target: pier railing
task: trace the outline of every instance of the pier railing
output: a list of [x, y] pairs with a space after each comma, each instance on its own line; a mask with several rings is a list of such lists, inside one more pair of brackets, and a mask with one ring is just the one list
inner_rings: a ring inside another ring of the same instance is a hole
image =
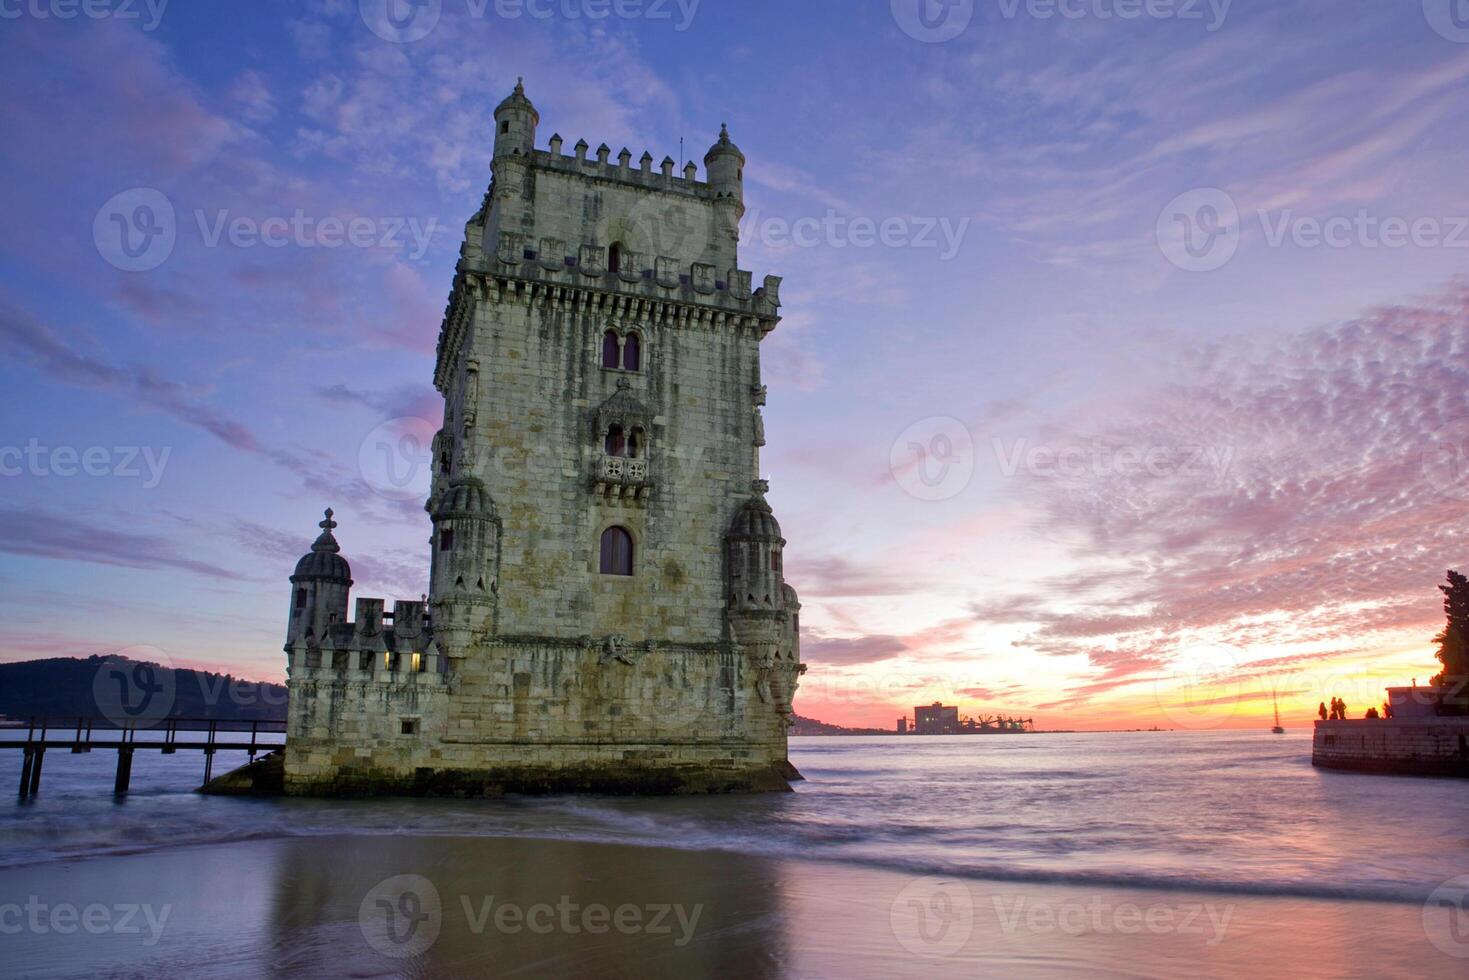
[[203, 784], [211, 781], [214, 755], [219, 751], [245, 751], [253, 762], [257, 753], [282, 747], [285, 740], [261, 737], [286, 734], [285, 720], [228, 720], [201, 718], [173, 718], [119, 721], [107, 717], [36, 716], [0, 731], [0, 750], [19, 749], [24, 753], [19, 791], [22, 800], [37, 795], [46, 753], [50, 749], [64, 749], [73, 754], [85, 754], [97, 749], [118, 751], [114, 793], [120, 796], [128, 792], [134, 755], [137, 750], [156, 750], [166, 756], [182, 751], [201, 751], [204, 759]]

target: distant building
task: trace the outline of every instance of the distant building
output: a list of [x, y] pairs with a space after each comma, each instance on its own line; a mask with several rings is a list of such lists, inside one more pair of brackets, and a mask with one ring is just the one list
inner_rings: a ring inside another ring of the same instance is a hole
[[899, 718], [897, 721], [897, 726], [896, 731], [900, 734], [904, 734], [908, 732], [907, 718]]
[[960, 730], [957, 706], [945, 706], [935, 701], [931, 706], [919, 706], [914, 709], [915, 733], [921, 735], [957, 734]]

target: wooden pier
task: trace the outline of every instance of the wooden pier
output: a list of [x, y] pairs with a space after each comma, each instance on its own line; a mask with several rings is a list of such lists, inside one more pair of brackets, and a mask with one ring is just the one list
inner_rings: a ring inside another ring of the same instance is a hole
[[[0, 729], [0, 750], [19, 749], [24, 753], [19, 789], [21, 800], [37, 796], [47, 751], [51, 749], [65, 750], [71, 754], [85, 754], [97, 749], [118, 752], [114, 789], [115, 796], [128, 793], [136, 751], [157, 751], [166, 756], [187, 750], [203, 752], [203, 785], [211, 781], [214, 755], [219, 751], [244, 751], [253, 762], [256, 754], [281, 748], [285, 741], [260, 741], [260, 735], [285, 734], [286, 724], [283, 720], [228, 721], [193, 718], [170, 718], [154, 721], [119, 725], [106, 718], [70, 717], [62, 718], [33, 718], [17, 727]], [[139, 733], [150, 736], [140, 740]]]

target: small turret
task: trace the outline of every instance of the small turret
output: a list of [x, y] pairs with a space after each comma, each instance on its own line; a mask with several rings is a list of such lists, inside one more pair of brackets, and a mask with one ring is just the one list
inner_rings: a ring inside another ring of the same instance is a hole
[[743, 170], [745, 163], [745, 156], [730, 139], [726, 125], [722, 124], [719, 138], [704, 157], [708, 183], [718, 199], [730, 198], [743, 206]]
[[451, 661], [463, 657], [475, 633], [488, 627], [497, 588], [500, 522], [492, 499], [483, 482], [471, 474], [467, 465], [430, 504], [433, 523], [430, 596], [435, 640], [439, 648]]
[[757, 493], [745, 503], [737, 514], [725, 539], [731, 611], [772, 611], [780, 608], [783, 602], [782, 547], [785, 542], [778, 523], [762, 494]]
[[496, 159], [506, 156], [520, 156], [529, 157], [534, 149], [539, 116], [534, 106], [524, 93], [523, 79], [518, 78], [513, 93], [498, 105], [494, 113], [496, 128], [494, 155]]
[[349, 592], [352, 582], [349, 564], [340, 554], [341, 549], [331, 531], [339, 525], [333, 519], [334, 512], [329, 508], [325, 512], [325, 519], [317, 525], [323, 529], [309, 552], [300, 559], [290, 580], [293, 588], [288, 626], [287, 647], [299, 641], [321, 642], [332, 624], [346, 622]]

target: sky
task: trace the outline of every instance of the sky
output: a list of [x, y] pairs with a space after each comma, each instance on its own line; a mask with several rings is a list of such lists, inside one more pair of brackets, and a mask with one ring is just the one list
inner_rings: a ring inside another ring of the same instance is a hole
[[116, 653], [280, 681], [289, 573], [330, 505], [360, 594], [413, 599], [427, 589], [426, 475], [380, 447], [437, 427], [442, 402], [431, 386], [434, 346], [464, 228], [488, 186], [493, 109], [522, 75], [548, 135], [699, 161], [724, 121], [747, 157], [741, 267], [782, 277], [783, 323], [763, 344], [769, 497], [788, 539], [785, 576], [801, 592], [804, 675], [796, 711], [832, 723], [885, 727], [932, 700], [1063, 729], [1255, 727], [1267, 723], [1273, 691], [1289, 724], [1339, 695], [1356, 715], [1392, 684], [1431, 677], [1444, 571], [1469, 562], [1469, 22], [1454, 0], [809, 0], [235, 0], [3, 0], [0, 4], [0, 384], [0, 660]]

